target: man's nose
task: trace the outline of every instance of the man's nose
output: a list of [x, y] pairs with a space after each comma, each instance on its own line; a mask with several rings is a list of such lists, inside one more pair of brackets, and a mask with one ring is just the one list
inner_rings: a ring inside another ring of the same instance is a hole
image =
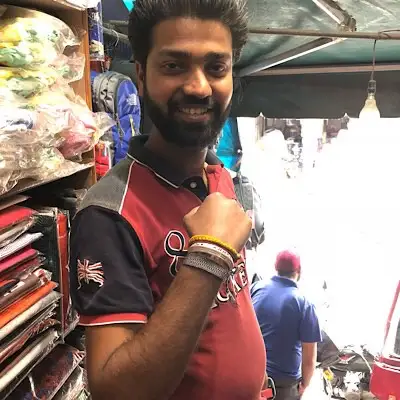
[[193, 71], [190, 75], [185, 83], [184, 90], [185, 94], [190, 96], [194, 96], [200, 98], [204, 98], [208, 97], [212, 95], [212, 89], [205, 73], [200, 68]]

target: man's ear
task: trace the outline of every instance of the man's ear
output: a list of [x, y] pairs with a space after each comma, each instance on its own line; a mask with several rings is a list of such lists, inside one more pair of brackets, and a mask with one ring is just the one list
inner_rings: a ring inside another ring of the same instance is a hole
[[145, 74], [144, 69], [141, 63], [137, 62], [135, 63], [136, 69], [137, 79], [139, 96], [142, 97], [143, 97], [144, 93], [144, 86]]

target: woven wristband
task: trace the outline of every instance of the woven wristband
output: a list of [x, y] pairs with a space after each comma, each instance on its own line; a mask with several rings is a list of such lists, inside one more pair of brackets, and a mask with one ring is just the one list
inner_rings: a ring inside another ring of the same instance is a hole
[[184, 260], [183, 265], [194, 268], [200, 269], [218, 278], [222, 281], [226, 281], [230, 275], [230, 271], [227, 267], [223, 267], [217, 263], [208, 258], [207, 258], [205, 254], [195, 253], [189, 253]]

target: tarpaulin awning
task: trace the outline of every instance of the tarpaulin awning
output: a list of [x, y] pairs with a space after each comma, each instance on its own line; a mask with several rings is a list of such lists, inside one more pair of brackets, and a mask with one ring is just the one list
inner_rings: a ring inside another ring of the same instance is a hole
[[[369, 74], [369, 68], [372, 64], [374, 39], [348, 39], [332, 44], [327, 38], [257, 34], [251, 34], [242, 56], [235, 68], [237, 79], [233, 111], [234, 116], [256, 116], [261, 113], [270, 118], [339, 118], [346, 112], [351, 116], [357, 116], [365, 101]], [[354, 29], [358, 32], [379, 32], [398, 28], [400, 19], [400, 0], [342, 0], [338, 2], [334, 0], [247, 0], [250, 14], [250, 29], [281, 28], [327, 32], [347, 31], [344, 23], [340, 28], [329, 13], [323, 10], [324, 6], [336, 8], [343, 11], [350, 21], [355, 23]], [[400, 117], [400, 64], [400, 40], [379, 40], [376, 47], [376, 61], [381, 67], [376, 74], [378, 92], [377, 97], [382, 117]], [[128, 20], [126, 8], [121, 0], [113, 2], [113, 7], [107, 7], [108, 2], [103, 1], [105, 21], [112, 19]], [[266, 73], [261, 67], [255, 77], [251, 72], [254, 65], [264, 65], [269, 68]], [[124, 8], [118, 17], [116, 3], [120, 3]], [[350, 66], [356, 66], [352, 69], [341, 72]], [[288, 69], [296, 67], [296, 72]], [[329, 65], [329, 70], [323, 69]]]

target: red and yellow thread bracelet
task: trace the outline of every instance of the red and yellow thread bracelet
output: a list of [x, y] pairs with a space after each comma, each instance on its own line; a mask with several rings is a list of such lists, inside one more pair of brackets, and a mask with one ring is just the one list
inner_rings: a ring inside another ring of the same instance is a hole
[[189, 246], [194, 244], [197, 242], [204, 242], [213, 244], [219, 246], [231, 254], [231, 255], [234, 259], [236, 261], [241, 257], [239, 253], [230, 245], [226, 243], [215, 237], [208, 235], [194, 235], [194, 236], [190, 238], [189, 245]]

